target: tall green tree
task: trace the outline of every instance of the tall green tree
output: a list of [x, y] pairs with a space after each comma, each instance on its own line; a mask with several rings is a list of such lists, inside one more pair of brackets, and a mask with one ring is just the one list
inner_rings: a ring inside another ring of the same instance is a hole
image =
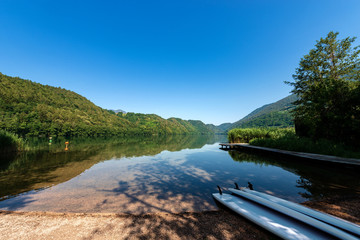
[[360, 50], [359, 46], [352, 47], [356, 37], [348, 37], [344, 39], [338, 39], [338, 33], [329, 32], [326, 38], [322, 38], [316, 43], [315, 48], [302, 58], [296, 72], [293, 76], [295, 82], [286, 82], [295, 88], [291, 91], [296, 94], [299, 98], [295, 103], [296, 107], [294, 111], [295, 123], [296, 131], [298, 135], [310, 137], [315, 139], [324, 138], [350, 143], [360, 140], [360, 124], [359, 120], [360, 114], [359, 96], [360, 76], [360, 62], [359, 58]]

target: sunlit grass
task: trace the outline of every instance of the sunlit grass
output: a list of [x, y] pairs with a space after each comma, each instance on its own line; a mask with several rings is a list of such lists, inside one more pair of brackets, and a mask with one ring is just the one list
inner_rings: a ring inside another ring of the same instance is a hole
[[351, 147], [341, 143], [338, 143], [324, 139], [314, 140], [307, 138], [297, 136], [294, 134], [287, 134], [277, 138], [261, 138], [251, 140], [250, 143], [252, 145], [274, 148], [292, 151], [305, 152], [321, 154], [352, 158], [360, 158], [360, 152], [357, 150]]
[[246, 128], [244, 129], [234, 129], [228, 132], [228, 138], [229, 142], [234, 143], [249, 143], [252, 145], [279, 149], [292, 151], [313, 153], [337, 156], [341, 157], [356, 158], [360, 158], [360, 151], [344, 144], [323, 139], [313, 140], [308, 138], [296, 136], [294, 128], [281, 129], [273, 128]]
[[272, 138], [270, 139], [278, 138], [285, 135], [290, 134], [294, 134], [295, 132], [294, 128], [241, 128], [236, 128], [238, 129], [233, 129], [228, 132], [228, 141], [232, 143], [247, 143], [254, 139], [261, 139]]

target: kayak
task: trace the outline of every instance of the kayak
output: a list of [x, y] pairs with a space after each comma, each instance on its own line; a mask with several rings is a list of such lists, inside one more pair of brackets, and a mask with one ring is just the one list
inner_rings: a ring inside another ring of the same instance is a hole
[[241, 190], [230, 188], [229, 191], [236, 195], [262, 205], [271, 209], [277, 212], [288, 216], [299, 221], [303, 224], [311, 225], [311, 226], [329, 234], [337, 238], [342, 239], [357, 240], [355, 239], [360, 239], [338, 228], [318, 220], [314, 218], [294, 210], [262, 197]]
[[[360, 237], [360, 226], [355, 224], [339, 218], [331, 215], [314, 210], [301, 205], [267, 194], [245, 188], [242, 189], [242, 191], [261, 197], [278, 204], [296, 211], [324, 222], [332, 225], [336, 227], [347, 231], [359, 237]], [[234, 189], [228, 189], [235, 194], [240, 190]]]
[[245, 198], [240, 198], [234, 195], [227, 194], [213, 193], [213, 197], [219, 202], [245, 218], [260, 226], [265, 229], [279, 237], [290, 240], [297, 239], [305, 240], [322, 239], [338, 239], [325, 232], [303, 223], [295, 219], [284, 214], [280, 213], [262, 205], [258, 204], [253, 201], [249, 200]]

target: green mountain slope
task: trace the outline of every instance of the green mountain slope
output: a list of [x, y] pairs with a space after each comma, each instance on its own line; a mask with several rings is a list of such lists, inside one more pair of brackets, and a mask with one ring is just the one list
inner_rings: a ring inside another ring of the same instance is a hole
[[118, 135], [141, 134], [189, 134], [210, 133], [213, 131], [203, 127], [206, 125], [199, 121], [192, 122], [179, 119], [177, 120], [172, 119], [166, 120], [154, 114], [144, 114], [118, 113], [100, 108], [84, 97], [74, 92], [60, 88], [44, 85], [30, 81], [4, 75], [0, 73], [0, 128], [17, 134], [30, 136], [49, 135], [76, 136]]
[[289, 127], [294, 125], [290, 111], [294, 108], [293, 102], [297, 100], [297, 96], [293, 94], [278, 101], [277, 102], [265, 105], [255, 110], [246, 116], [242, 119], [232, 124], [228, 128], [228, 130], [235, 128], [258, 127]]
[[272, 112], [265, 114], [259, 116], [247, 121], [245, 121], [241, 123], [236, 127], [234, 128], [245, 128], [266, 127], [281, 127], [279, 128], [293, 127], [294, 125], [293, 119], [291, 113], [287, 110], [283, 111], [278, 111]]
[[224, 133], [226, 132], [224, 131], [222, 131], [222, 130], [218, 128], [219, 127], [213, 124], [206, 124], [206, 127], [212, 131], [217, 134]]
[[217, 126], [213, 124], [206, 124], [206, 127], [214, 132], [214, 133], [219, 134], [225, 134], [228, 128], [231, 124], [232, 123], [224, 123], [222, 124]]
[[228, 129], [229, 129], [232, 124], [233, 123], [225, 123], [218, 125], [217, 128], [224, 132]]
[[190, 134], [203, 134], [214, 133], [211, 129], [207, 128], [203, 122], [195, 120], [188, 120], [188, 121], [177, 118], [170, 118], [166, 120], [157, 115], [153, 114], [129, 113], [125, 114], [121, 113], [116, 114], [122, 119], [126, 120], [138, 127], [137, 128], [128, 130], [128, 134]]

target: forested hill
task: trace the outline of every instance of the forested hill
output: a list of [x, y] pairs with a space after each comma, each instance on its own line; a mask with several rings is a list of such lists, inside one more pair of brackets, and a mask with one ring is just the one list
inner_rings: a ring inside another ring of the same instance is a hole
[[287, 127], [294, 126], [293, 120], [292, 116], [290, 112], [294, 107], [293, 102], [297, 100], [297, 96], [293, 94], [286, 97], [274, 103], [268, 104], [258, 108], [240, 120], [232, 124], [228, 128], [228, 130], [235, 128], [260, 127]]
[[207, 128], [211, 129], [215, 134], [222, 134], [226, 133], [227, 129], [231, 126], [231, 123], [224, 123], [222, 124], [217, 126], [213, 124], [206, 124]]
[[53, 87], [14, 77], [10, 77], [0, 73], [0, 129], [4, 129], [21, 135], [34, 136], [44, 135], [45, 136], [53, 135], [74, 136], [118, 135], [153, 134], [203, 134], [212, 133], [206, 125], [200, 121], [187, 121], [179, 119], [172, 119], [166, 120], [156, 115], [151, 114], [117, 113], [100, 108], [84, 97], [74, 92], [57, 87]]

